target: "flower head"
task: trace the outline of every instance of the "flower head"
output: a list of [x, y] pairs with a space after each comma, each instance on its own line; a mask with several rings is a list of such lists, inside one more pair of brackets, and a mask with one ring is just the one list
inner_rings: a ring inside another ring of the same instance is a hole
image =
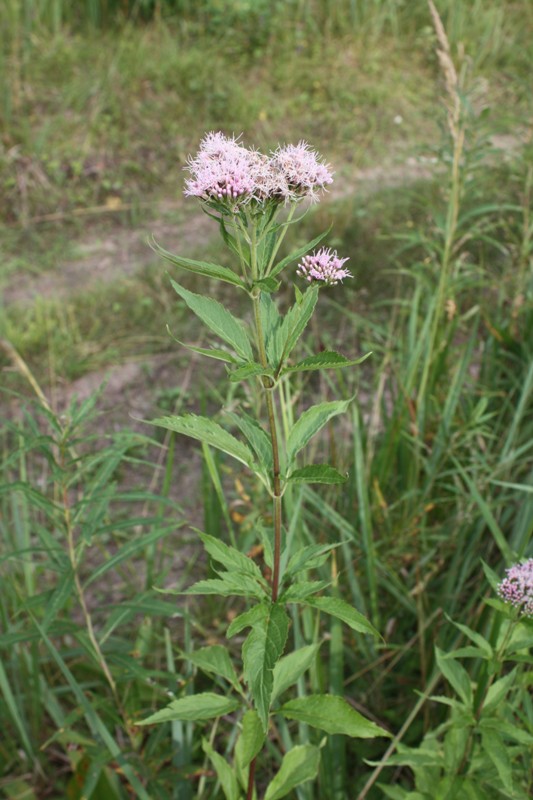
[[259, 203], [297, 201], [305, 197], [316, 200], [319, 194], [333, 179], [330, 169], [311, 148], [303, 141], [296, 145], [279, 146], [270, 158], [256, 150], [244, 147], [235, 137], [230, 138], [219, 132], [211, 132], [205, 135], [195, 158], [189, 158], [187, 168], [191, 176], [186, 181], [185, 195], [198, 197], [205, 201], [223, 202], [231, 212], [236, 212], [245, 204], [253, 200]]
[[343, 268], [344, 263], [350, 259], [346, 258], [341, 259], [337, 255], [337, 251], [333, 251], [327, 247], [322, 249], [310, 255], [306, 255], [299, 264], [297, 270], [297, 275], [303, 278], [310, 283], [315, 282], [319, 282], [327, 286], [332, 286], [348, 277], [354, 277], [348, 270]]
[[186, 182], [185, 194], [207, 200], [229, 201], [233, 206], [238, 206], [250, 200], [254, 195], [256, 187], [256, 179], [266, 158], [255, 151], [250, 150], [241, 145], [235, 137], [229, 138], [220, 132], [211, 132], [206, 135], [202, 141], [197, 155], [189, 160], [187, 168], [192, 175]]
[[507, 577], [501, 581], [498, 587], [498, 593], [502, 599], [520, 610], [523, 615], [529, 616], [533, 616], [533, 558], [522, 563], [516, 564], [506, 570]]
[[303, 140], [296, 145], [279, 146], [272, 156], [269, 163], [270, 167], [271, 194], [285, 200], [302, 198], [308, 196], [316, 200], [320, 191], [325, 191], [327, 185], [333, 182], [333, 176], [328, 165], [321, 160], [319, 154], [315, 151]]

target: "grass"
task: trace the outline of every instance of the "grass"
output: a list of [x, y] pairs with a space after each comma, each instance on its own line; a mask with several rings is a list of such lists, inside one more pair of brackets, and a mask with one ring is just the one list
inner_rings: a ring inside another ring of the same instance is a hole
[[[398, 735], [395, 744], [415, 745], [451, 718], [428, 695], [448, 692], [435, 662], [434, 644], [449, 653], [463, 643], [450, 618], [495, 639], [499, 616], [484, 600], [492, 594], [482, 574], [481, 558], [497, 570], [532, 553], [531, 459], [533, 376], [532, 249], [531, 196], [533, 156], [530, 142], [503, 157], [490, 146], [489, 136], [519, 130], [530, 110], [527, 87], [529, 3], [473, 4], [439, 3], [455, 57], [463, 45], [470, 56], [463, 61], [465, 147], [452, 146], [439, 105], [435, 39], [423, 4], [329, 2], [282, 4], [259, 27], [242, 2], [230, 4], [235, 37], [222, 43], [221, 4], [161, 4], [161, 18], [123, 27], [119, 17], [104, 19], [93, 1], [91, 26], [57, 2], [61, 19], [20, 16], [13, 0], [2, 9], [18, 15], [4, 39], [3, 127], [0, 160], [3, 212], [4, 282], [36, 275], [49, 279], [93, 237], [105, 240], [158, 218], [160, 207], [180, 232], [195, 221], [176, 198], [182, 187], [178, 171], [206, 128], [243, 131], [261, 147], [304, 136], [331, 158], [349, 191], [312, 211], [297, 231], [303, 242], [335, 222], [331, 245], [350, 255], [355, 281], [321, 297], [321, 320], [309, 331], [309, 348], [334, 347], [353, 357], [372, 349], [373, 357], [354, 373], [308, 378], [285, 390], [282, 419], [287, 425], [311, 394], [326, 399], [357, 396], [350, 420], [316, 445], [321, 454], [350, 475], [345, 492], [330, 488], [288, 491], [284, 500], [294, 543], [335, 542], [341, 546], [316, 575], [376, 622], [386, 641], [376, 647], [305, 612], [292, 620], [295, 646], [322, 642], [319, 656], [297, 694], [326, 691], [343, 694]], [[213, 682], [182, 662], [182, 652], [224, 639], [225, 622], [241, 610], [238, 604], [216, 602], [186, 610], [151, 590], [152, 585], [183, 583], [197, 569], [195, 548], [184, 549], [182, 495], [190, 493], [195, 518], [203, 514], [205, 531], [252, 548], [264, 499], [247, 475], [205, 450], [202, 467], [180, 440], [156, 441], [126, 429], [106, 435], [107, 419], [93, 420], [98, 395], [53, 414], [45, 402], [61, 384], [134, 358], [147, 361], [176, 347], [163, 330], [166, 321], [177, 337], [193, 342], [198, 331], [174, 301], [161, 264], [150, 262], [132, 278], [89, 282], [85, 289], [4, 308], [1, 335], [10, 342], [44, 392], [45, 404], [28, 404], [27, 374], [2, 361], [4, 388], [17, 391], [10, 408], [22, 407], [3, 428], [1, 488], [0, 717], [5, 735], [0, 746], [0, 791], [6, 798], [87, 797], [216, 798], [218, 793], [200, 746], [200, 729], [185, 723], [139, 733], [130, 722], [172, 696], [213, 688]], [[412, 770], [387, 764], [382, 744], [330, 741], [319, 780], [329, 800], [376, 798], [413, 786]], [[186, 358], [148, 402], [168, 411], [250, 401]], [[390, 186], [388, 171], [417, 153], [438, 160], [434, 173], [406, 185], [401, 168]], [[312, 731], [281, 725], [270, 751], [274, 763], [290, 740], [312, 741]], [[511, 750], [517, 798], [529, 794], [525, 748]], [[355, 169], [376, 165], [385, 186], [372, 193], [351, 183]], [[507, 709], [524, 734], [533, 726], [526, 689]], [[219, 752], [229, 751], [237, 730], [233, 720], [221, 722], [213, 736]], [[218, 245], [202, 234], [190, 254], [218, 260]], [[464, 662], [476, 687], [487, 679], [482, 661]], [[491, 774], [485, 796], [503, 797]], [[303, 786], [297, 800], [315, 800], [316, 791]]]

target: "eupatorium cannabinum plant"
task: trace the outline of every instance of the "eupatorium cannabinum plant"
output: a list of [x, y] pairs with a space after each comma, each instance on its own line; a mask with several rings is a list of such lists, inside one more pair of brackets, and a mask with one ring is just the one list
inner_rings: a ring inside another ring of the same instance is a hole
[[[211, 347], [191, 349], [226, 363], [229, 381], [255, 383], [264, 397], [265, 421], [242, 410], [226, 414], [227, 427], [209, 418], [191, 414], [158, 418], [155, 424], [215, 447], [244, 464], [260, 480], [272, 502], [272, 530], [263, 524], [257, 534], [264, 548], [265, 572], [245, 554], [213, 537], [199, 533], [205, 549], [216, 566], [217, 577], [197, 582], [183, 594], [193, 595], [240, 596], [247, 599], [246, 609], [229, 624], [228, 639], [249, 630], [242, 646], [242, 659], [234, 665], [229, 650], [219, 645], [205, 647], [189, 655], [191, 662], [207, 674], [222, 677], [229, 687], [226, 695], [208, 692], [178, 699], [140, 724], [150, 724], [176, 720], [203, 721], [231, 714], [238, 718], [240, 731], [230, 763], [216, 752], [208, 741], [203, 742], [227, 800], [255, 797], [256, 761], [267, 740], [272, 715], [299, 721], [326, 733], [369, 738], [388, 734], [359, 713], [341, 697], [324, 694], [291, 699], [289, 691], [311, 665], [319, 647], [290, 649], [288, 604], [298, 604], [336, 617], [361, 635], [378, 635], [368, 620], [348, 603], [325, 594], [327, 583], [311, 579], [312, 570], [322, 565], [335, 545], [317, 544], [290, 551], [284, 535], [283, 495], [289, 485], [307, 483], [342, 484], [346, 477], [329, 464], [307, 464], [300, 462], [307, 443], [335, 416], [345, 411], [350, 401], [331, 401], [309, 406], [287, 432], [278, 425], [278, 391], [294, 372], [355, 366], [363, 359], [351, 360], [334, 351], [324, 351], [295, 362], [291, 357], [314, 311], [320, 290], [352, 276], [344, 266], [347, 260], [326, 247], [312, 253], [326, 234], [279, 260], [279, 248], [298, 207], [305, 201], [317, 201], [333, 179], [329, 166], [304, 142], [279, 147], [268, 156], [218, 132], [205, 135], [197, 155], [189, 160], [185, 194], [199, 199], [204, 211], [217, 223], [224, 243], [234, 255], [234, 269], [173, 255], [155, 246], [162, 256], [179, 268], [232, 286], [251, 300], [253, 324], [247, 324], [210, 296], [194, 293], [172, 279], [176, 293], [218, 339]], [[318, 774], [321, 747], [306, 743], [287, 750], [264, 796], [266, 800], [277, 800]], [[274, 298], [283, 272], [296, 279], [294, 304], [282, 315]]]

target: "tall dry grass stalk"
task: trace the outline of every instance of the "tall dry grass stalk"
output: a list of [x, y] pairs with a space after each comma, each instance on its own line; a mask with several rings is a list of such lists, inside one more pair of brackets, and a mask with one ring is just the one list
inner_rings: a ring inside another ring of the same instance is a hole
[[456, 238], [462, 186], [461, 167], [465, 142], [465, 127], [459, 77], [452, 58], [450, 44], [440, 16], [432, 0], [427, 0], [438, 42], [437, 54], [444, 79], [448, 127], [453, 145], [452, 164], [450, 178], [450, 191], [447, 210], [436, 298], [429, 332], [428, 347], [423, 365], [417, 400], [417, 425], [419, 433], [423, 434], [425, 398], [432, 367], [439, 350], [437, 338], [441, 321], [446, 313], [452, 259]]

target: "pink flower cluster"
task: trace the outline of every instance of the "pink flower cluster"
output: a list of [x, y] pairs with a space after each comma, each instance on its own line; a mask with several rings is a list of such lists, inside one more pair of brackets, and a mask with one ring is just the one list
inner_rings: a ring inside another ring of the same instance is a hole
[[344, 279], [354, 277], [348, 270], [343, 268], [344, 263], [350, 259], [346, 258], [341, 259], [337, 256], [337, 252], [327, 248], [323, 248], [316, 252], [305, 256], [299, 264], [297, 270], [297, 275], [304, 278], [308, 283], [319, 282], [327, 286], [333, 286]]
[[507, 577], [499, 584], [498, 593], [502, 599], [519, 609], [521, 613], [527, 616], [533, 616], [533, 558], [522, 563], [516, 564], [506, 570]]
[[205, 136], [195, 157], [189, 159], [187, 169], [191, 176], [186, 182], [185, 195], [198, 197], [205, 201], [226, 201], [233, 212], [250, 201], [264, 202], [271, 200], [278, 202], [294, 201], [306, 197], [316, 200], [319, 194], [333, 179], [328, 166], [321, 161], [319, 155], [303, 141], [296, 145], [280, 146], [268, 157], [255, 150], [244, 147], [235, 137], [229, 138], [220, 132], [211, 132]]

